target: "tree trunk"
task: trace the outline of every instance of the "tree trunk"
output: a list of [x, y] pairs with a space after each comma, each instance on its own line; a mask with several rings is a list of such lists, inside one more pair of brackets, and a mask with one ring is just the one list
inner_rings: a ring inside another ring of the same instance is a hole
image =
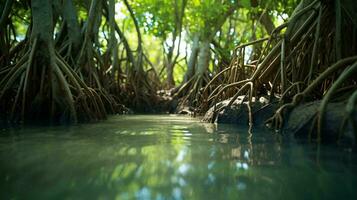
[[139, 73], [142, 73], [144, 69], [143, 68], [143, 62], [142, 64], [143, 59], [142, 38], [138, 22], [135, 16], [134, 12], [131, 7], [128, 1], [126, 0], [124, 0], [124, 4], [125, 4], [129, 12], [131, 17], [133, 20], [134, 24], [137, 34], [138, 43], [137, 50], [137, 60], [135, 65], [133, 66], [136, 67], [134, 70]]
[[37, 37], [39, 44], [44, 43], [49, 46], [53, 47], [53, 27], [52, 8], [51, 1], [47, 0], [32, 0], [31, 3], [32, 17], [33, 21], [33, 25], [31, 35], [31, 40], [33, 40]]
[[13, 0], [7, 0], [3, 9], [1, 9], [1, 13], [2, 13], [0, 16], [0, 33], [4, 31], [2, 30], [6, 30], [3, 26], [5, 25], [11, 11], [12, 3], [13, 5]]
[[79, 24], [77, 18], [78, 20], [77, 12], [74, 5], [72, 0], [64, 0], [63, 5], [63, 10], [62, 14], [66, 23], [68, 35], [70, 42], [73, 46], [72, 50], [73, 49], [72, 53], [77, 53], [75, 52], [79, 49], [81, 42], [81, 33]]
[[[173, 75], [174, 66], [176, 61], [173, 58], [173, 56], [175, 48], [175, 44], [177, 36], [177, 31], [179, 31], [175, 28], [172, 34], [173, 37], [171, 46], [168, 47], [169, 50], [168, 51], [165, 61], [164, 61], [166, 69], [167, 75], [166, 82], [168, 87], [170, 88], [174, 87], [175, 83]], [[164, 48], [165, 50], [165, 47]]]
[[109, 16], [110, 34], [110, 44], [108, 45], [110, 49], [111, 53], [112, 61], [112, 76], [114, 77], [116, 69], [117, 71], [118, 69], [118, 50], [117, 39], [115, 35], [115, 0], [109, 0]]
[[166, 66], [167, 76], [166, 83], [167, 81], [167, 85], [170, 89], [171, 88], [175, 86], [174, 76], [173, 78], [174, 63], [172, 62], [172, 58], [171, 61], [166, 61]]
[[196, 70], [196, 74], [199, 76], [203, 76], [207, 71], [209, 65], [210, 57], [210, 40], [206, 39], [205, 38], [202, 42], [198, 57], [198, 62]]
[[[187, 4], [187, 0], [182, 0], [181, 6], [179, 6], [179, 1], [175, 0], [173, 4], [174, 4], [175, 10], [174, 14], [175, 18], [175, 24], [174, 29], [172, 33], [172, 43], [167, 54], [167, 60], [165, 66], [166, 66], [167, 74], [167, 79], [166, 81], [169, 88], [171, 88], [175, 86], [175, 82], [173, 74], [175, 65], [178, 57], [180, 53], [181, 37], [182, 31], [182, 27], [183, 19], [185, 8]], [[177, 40], [178, 39], [177, 53], [174, 55], [175, 48], [175, 44]]]
[[190, 80], [194, 74], [195, 72], [195, 67], [197, 60], [198, 53], [200, 48], [199, 45], [199, 35], [197, 34], [195, 34], [193, 41], [193, 43], [191, 47], [191, 53], [187, 66], [187, 70], [184, 76], [184, 78], [183, 83], [184, 83]]
[[12, 3], [13, 5], [13, 0], [7, 0], [5, 4], [5, 2], [1, 2], [0, 5], [0, 15], [0, 58], [2, 58], [4, 59], [0, 59], [0, 69], [3, 67], [7, 66], [10, 61], [2, 57], [8, 54], [10, 49], [10, 42], [8, 39], [7, 33], [6, 33], [9, 29], [8, 30], [7, 26], [9, 23], [9, 16], [11, 11]]
[[[53, 25], [52, 0], [31, 0], [32, 20], [33, 25], [31, 33], [31, 51], [34, 52], [34, 58], [32, 62], [31, 54], [26, 73], [28, 77], [25, 80], [24, 91], [23, 106], [27, 105], [28, 110], [23, 107], [23, 111], [27, 115], [26, 119], [33, 115], [40, 119], [44, 117], [53, 116], [55, 108], [53, 102], [57, 101], [60, 107], [68, 107], [70, 114], [70, 121], [77, 123], [77, 117], [74, 105], [74, 101], [69, 87], [63, 75], [56, 64], [56, 56], [53, 38], [53, 31], [54, 27]], [[45, 78], [40, 73], [48, 73], [47, 80], [45, 86], [41, 79]], [[57, 99], [56, 95], [62, 95], [63, 100], [54, 100]], [[27, 97], [30, 98], [28, 102], [25, 101]], [[65, 112], [63, 109], [61, 112]]]
[[267, 11], [264, 11], [261, 16], [260, 15], [259, 21], [264, 27], [268, 34], [270, 35], [275, 28], [275, 26], [272, 20]]

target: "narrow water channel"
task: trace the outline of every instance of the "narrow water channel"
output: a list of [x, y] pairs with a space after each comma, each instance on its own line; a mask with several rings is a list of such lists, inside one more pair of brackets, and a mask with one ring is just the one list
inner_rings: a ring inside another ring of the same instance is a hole
[[33, 127], [4, 129], [0, 130], [0, 199], [357, 199], [357, 156], [348, 148], [310, 144], [296, 141], [292, 138], [275, 135], [270, 132], [255, 130], [250, 135], [246, 129], [228, 125], [217, 125], [200, 123], [199, 120], [188, 117], [163, 115], [129, 115], [127, 116], [114, 116], [104, 122], [66, 127]]

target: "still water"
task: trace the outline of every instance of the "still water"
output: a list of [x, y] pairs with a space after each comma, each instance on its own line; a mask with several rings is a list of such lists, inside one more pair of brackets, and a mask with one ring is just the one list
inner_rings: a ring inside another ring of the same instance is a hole
[[127, 116], [114, 116], [104, 122], [66, 127], [33, 127], [4, 129], [0, 131], [0, 199], [357, 199], [357, 156], [350, 149], [332, 146], [320, 146], [298, 142], [292, 138], [275, 135], [270, 132], [256, 130], [250, 135], [246, 129], [233, 126], [200, 123], [199, 120], [181, 116], [157, 115], [129, 115]]

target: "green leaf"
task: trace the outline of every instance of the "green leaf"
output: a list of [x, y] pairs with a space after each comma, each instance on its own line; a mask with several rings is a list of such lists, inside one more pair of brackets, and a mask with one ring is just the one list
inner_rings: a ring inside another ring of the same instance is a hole
[[241, 5], [245, 8], [250, 8], [251, 7], [251, 3], [250, 0], [240, 0]]

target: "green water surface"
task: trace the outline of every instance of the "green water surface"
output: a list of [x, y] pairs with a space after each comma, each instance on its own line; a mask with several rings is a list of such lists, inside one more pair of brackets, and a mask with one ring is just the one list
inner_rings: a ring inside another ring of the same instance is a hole
[[163, 115], [129, 115], [127, 116], [114, 116], [105, 121], [93, 124], [84, 124], [72, 126], [8, 128], [0, 129], [0, 199], [265, 199], [357, 199], [357, 156], [348, 148], [311, 144], [298, 142], [292, 137], [275, 135], [271, 132], [255, 130], [250, 135], [246, 129], [228, 125], [217, 125], [200, 123], [199, 120], [188, 117]]

